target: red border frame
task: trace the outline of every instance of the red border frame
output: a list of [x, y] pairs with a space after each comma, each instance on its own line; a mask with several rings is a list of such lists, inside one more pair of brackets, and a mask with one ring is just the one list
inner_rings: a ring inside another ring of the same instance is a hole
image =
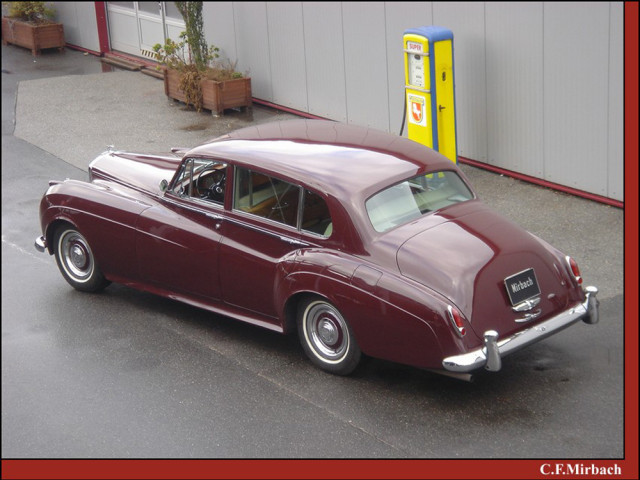
[[[441, 479], [536, 479], [553, 478], [556, 465], [562, 466], [579, 464], [588, 469], [608, 469], [609, 475], [583, 474], [584, 478], [606, 478], [637, 479], [637, 462], [633, 470], [633, 461], [628, 459], [620, 460], [423, 460], [201, 460], [13, 460], [3, 462], [3, 478], [22, 479], [149, 479], [283, 479], [418, 479], [434, 478]], [[567, 475], [567, 478], [575, 478], [581, 475]]]
[[281, 479], [349, 478], [353, 479], [424, 478], [456, 479], [461, 478], [492, 479], [521, 479], [550, 478], [555, 465], [578, 464], [600, 468], [620, 468], [620, 474], [604, 475], [581, 475], [585, 478], [608, 478], [637, 479], [639, 475], [638, 464], [638, 294], [636, 286], [629, 292], [626, 285], [637, 286], [638, 278], [638, 113], [638, 2], [626, 2], [625, 8], [625, 418], [625, 457], [618, 460], [473, 460], [116, 460], [2, 460], [2, 479], [120, 479], [224, 478], [231, 479], [248, 478]]
[[638, 220], [639, 212], [638, 181], [639, 177], [638, 132], [639, 125], [638, 108], [638, 60], [639, 56], [638, 45], [638, 2], [625, 2], [625, 155], [625, 313], [625, 459], [628, 464], [628, 470], [635, 478], [639, 478], [638, 457], [639, 426], [638, 419], [638, 367], [639, 363], [638, 348], [639, 331], [638, 326], [638, 307], [639, 253]]

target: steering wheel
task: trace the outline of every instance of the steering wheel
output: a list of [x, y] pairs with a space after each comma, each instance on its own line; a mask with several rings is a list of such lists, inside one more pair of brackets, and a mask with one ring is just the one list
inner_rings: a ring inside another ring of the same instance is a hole
[[[216, 169], [215, 166], [211, 166], [204, 169], [197, 178], [195, 186], [200, 199], [207, 199], [220, 202], [224, 201], [225, 184], [226, 176], [224, 168], [222, 169]], [[207, 172], [212, 169], [211, 173]]]

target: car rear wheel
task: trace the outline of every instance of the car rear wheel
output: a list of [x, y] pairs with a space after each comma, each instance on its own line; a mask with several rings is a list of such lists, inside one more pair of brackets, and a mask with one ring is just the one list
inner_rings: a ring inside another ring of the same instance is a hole
[[56, 261], [61, 272], [66, 281], [72, 286], [78, 290], [88, 292], [97, 292], [102, 290], [111, 283], [105, 278], [97, 265], [92, 251], [85, 237], [74, 227], [66, 225], [56, 231], [54, 237], [54, 248]]
[[304, 350], [307, 355], [315, 365], [328, 372], [340, 375], [347, 375], [353, 372], [358, 365], [362, 356], [361, 351], [356, 341], [350, 326], [335, 306], [323, 299], [314, 297], [302, 302], [299, 306], [297, 319], [299, 337]]

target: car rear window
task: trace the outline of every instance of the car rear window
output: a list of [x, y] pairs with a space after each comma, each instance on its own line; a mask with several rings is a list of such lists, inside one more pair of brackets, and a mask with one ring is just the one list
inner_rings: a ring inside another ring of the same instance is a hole
[[472, 193], [455, 171], [440, 171], [427, 174], [419, 175], [389, 187], [374, 195], [366, 201], [366, 210], [374, 229], [379, 232], [383, 232], [416, 219], [425, 214], [453, 204], [473, 199]]
[[321, 236], [326, 238], [330, 236], [333, 230], [333, 225], [329, 209], [324, 199], [318, 194], [310, 190], [305, 189], [304, 194], [304, 199], [302, 217], [301, 229], [306, 232]]

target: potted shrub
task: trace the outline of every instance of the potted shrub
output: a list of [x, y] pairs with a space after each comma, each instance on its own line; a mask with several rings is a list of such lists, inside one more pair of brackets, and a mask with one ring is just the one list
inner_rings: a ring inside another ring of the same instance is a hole
[[13, 44], [31, 49], [33, 55], [39, 55], [41, 49], [54, 48], [63, 49], [65, 44], [63, 24], [52, 21], [56, 11], [44, 2], [19, 2], [3, 2], [3, 7], [8, 7], [8, 14], [2, 17], [2, 34], [3, 44]]
[[208, 45], [204, 36], [202, 18], [202, 2], [175, 2], [185, 21], [186, 31], [181, 33], [179, 41], [167, 39], [164, 45], [158, 44], [154, 45], [155, 59], [165, 66], [164, 73], [165, 94], [169, 97], [194, 106], [198, 112], [203, 108], [211, 110], [214, 115], [222, 114], [226, 108], [250, 107], [252, 100], [250, 78], [235, 70], [235, 65], [228, 61], [224, 62], [219, 59], [219, 49], [213, 45]]

